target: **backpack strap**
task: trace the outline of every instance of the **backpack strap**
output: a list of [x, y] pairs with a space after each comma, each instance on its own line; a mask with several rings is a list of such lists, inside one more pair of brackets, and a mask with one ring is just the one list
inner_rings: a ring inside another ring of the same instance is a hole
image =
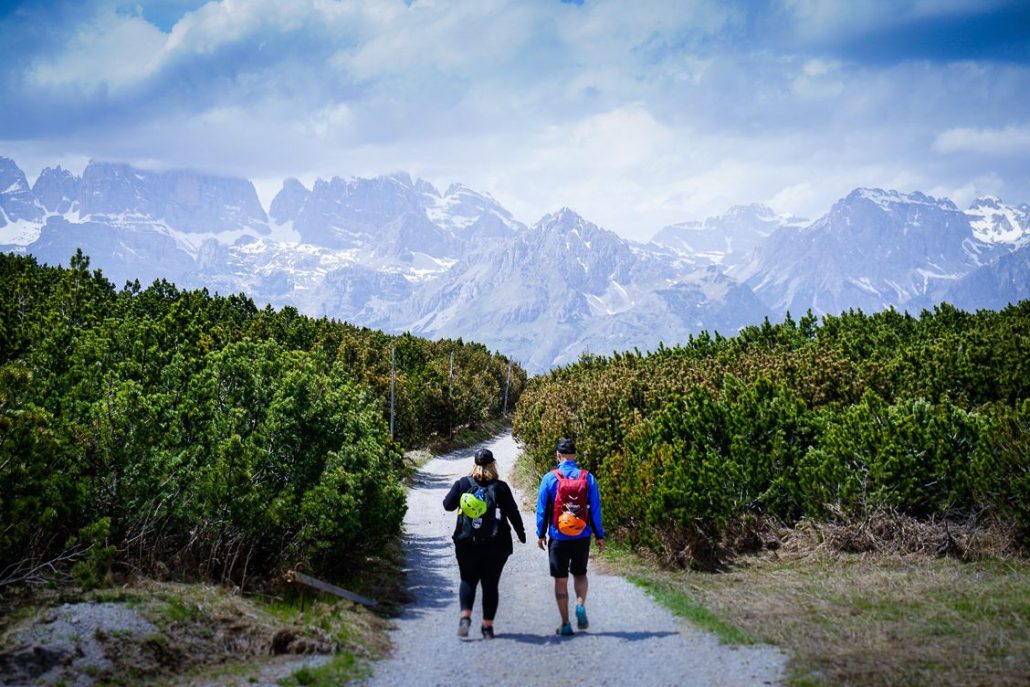
[[[560, 470], [556, 468], [552, 472], [557, 478], [560, 481], [571, 478], [566, 477]], [[589, 475], [589, 471], [579, 467], [580, 473], [576, 479], [586, 479]]]

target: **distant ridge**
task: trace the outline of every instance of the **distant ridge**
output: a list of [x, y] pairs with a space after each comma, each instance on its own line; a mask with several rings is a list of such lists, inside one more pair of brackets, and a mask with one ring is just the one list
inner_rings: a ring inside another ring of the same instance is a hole
[[760, 204], [738, 206], [717, 217], [663, 227], [648, 244], [627, 241], [565, 207], [527, 227], [490, 196], [456, 183], [444, 191], [402, 172], [370, 179], [335, 177], [308, 186], [288, 178], [265, 212], [250, 181], [183, 171], [150, 172], [122, 164], [92, 161], [80, 177], [58, 167], [45, 169], [31, 187], [15, 161], [0, 157], [0, 248], [63, 265], [78, 246], [116, 283], [159, 278], [225, 293], [244, 291], [258, 301], [395, 332], [469, 338], [520, 359], [532, 373], [574, 361], [581, 355], [677, 343], [705, 329], [731, 334], [747, 324], [793, 312], [836, 313], [847, 309], [922, 308], [950, 299], [965, 308], [998, 307], [1025, 297], [1029, 278], [1025, 247], [1030, 241], [1030, 207], [981, 197], [965, 212], [949, 200], [890, 190], [857, 188], [814, 221], [780, 215]]

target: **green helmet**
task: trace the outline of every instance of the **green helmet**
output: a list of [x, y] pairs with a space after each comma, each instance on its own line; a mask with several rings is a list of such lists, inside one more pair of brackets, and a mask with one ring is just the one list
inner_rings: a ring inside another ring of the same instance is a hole
[[460, 499], [460, 506], [463, 513], [469, 518], [474, 519], [482, 517], [485, 513], [487, 509], [487, 505], [484, 500], [471, 493], [464, 493]]

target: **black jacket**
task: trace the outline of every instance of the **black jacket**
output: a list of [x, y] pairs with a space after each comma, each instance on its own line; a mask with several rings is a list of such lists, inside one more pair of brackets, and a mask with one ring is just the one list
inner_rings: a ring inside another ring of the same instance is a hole
[[[513, 550], [511, 531], [513, 527], [520, 541], [525, 544], [526, 535], [522, 518], [509, 486], [504, 481], [496, 480], [496, 488], [495, 493], [501, 513], [497, 538], [497, 544], [505, 555], [510, 555]], [[465, 476], [455, 482], [442, 502], [446, 511], [454, 511], [459, 508], [461, 495], [471, 489], [473, 481], [472, 476]], [[460, 531], [460, 517], [456, 518], [455, 535]], [[486, 482], [479, 485], [485, 486], [493, 482]]]

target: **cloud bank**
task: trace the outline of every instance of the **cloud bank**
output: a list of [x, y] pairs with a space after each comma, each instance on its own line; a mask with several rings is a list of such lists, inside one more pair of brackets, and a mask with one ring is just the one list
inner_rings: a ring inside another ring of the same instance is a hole
[[764, 201], [779, 211], [814, 217], [856, 185], [930, 191], [964, 200], [985, 192], [1015, 201], [1030, 201], [1030, 41], [1018, 27], [1030, 25], [1030, 6], [1023, 2], [956, 0], [853, 3], [842, 0], [766, 0], [761, 2], [584, 0], [581, 4], [544, 0], [443, 1], [255, 0], [69, 1], [16, 3], [0, 13], [0, 154], [13, 157], [31, 173], [58, 162], [75, 169], [93, 157], [159, 168], [187, 168], [254, 179], [266, 201], [284, 177], [371, 175], [405, 170], [444, 186], [456, 180], [491, 193], [526, 222], [565, 204], [625, 236], [644, 240], [663, 225], [718, 213], [735, 203]]

